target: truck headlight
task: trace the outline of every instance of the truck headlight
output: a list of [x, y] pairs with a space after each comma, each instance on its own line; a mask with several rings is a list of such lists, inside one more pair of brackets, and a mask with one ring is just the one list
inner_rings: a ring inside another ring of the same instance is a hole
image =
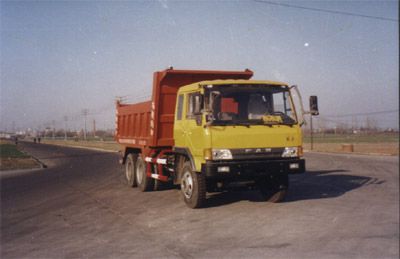
[[232, 154], [230, 150], [228, 149], [213, 149], [212, 152], [212, 156], [213, 160], [227, 160], [232, 159]]
[[299, 151], [298, 147], [285, 147], [285, 148], [282, 154], [282, 157], [298, 157], [299, 155]]

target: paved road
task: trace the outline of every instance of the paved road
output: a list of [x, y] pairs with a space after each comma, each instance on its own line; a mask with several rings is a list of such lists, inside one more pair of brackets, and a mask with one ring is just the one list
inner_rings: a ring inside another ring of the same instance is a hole
[[118, 154], [44, 145], [24, 143], [25, 149], [48, 165], [48, 169], [1, 174], [1, 258], [76, 258], [80, 257], [99, 258], [206, 258], [399, 258], [399, 163], [397, 157], [352, 156], [306, 153], [308, 173], [291, 178], [291, 188], [286, 202], [278, 204], [262, 203], [256, 191], [245, 191], [217, 194], [209, 198], [209, 207], [198, 210], [189, 210], [179, 198], [179, 192], [175, 190], [142, 193], [125, 185], [121, 170], [117, 163]]

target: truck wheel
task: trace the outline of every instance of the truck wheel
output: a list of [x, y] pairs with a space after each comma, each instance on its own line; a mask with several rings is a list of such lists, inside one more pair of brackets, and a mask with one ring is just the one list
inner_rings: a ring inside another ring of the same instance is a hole
[[125, 174], [127, 182], [130, 187], [136, 187], [137, 185], [136, 177], [135, 172], [136, 157], [132, 154], [128, 154], [125, 165]]
[[192, 168], [190, 162], [185, 162], [183, 167], [181, 181], [180, 180], [181, 188], [181, 193], [185, 202], [188, 207], [193, 208], [199, 208], [205, 203], [206, 197], [206, 187], [204, 174], [195, 172]]
[[277, 177], [272, 176], [260, 182], [259, 183], [259, 188], [263, 199], [269, 202], [276, 203], [280, 202], [284, 200], [286, 196], [288, 187], [288, 177], [287, 175], [285, 176]]
[[136, 162], [136, 178], [137, 184], [140, 189], [140, 190], [144, 192], [153, 190], [154, 184], [154, 179], [146, 176], [146, 164], [142, 157], [139, 155]]

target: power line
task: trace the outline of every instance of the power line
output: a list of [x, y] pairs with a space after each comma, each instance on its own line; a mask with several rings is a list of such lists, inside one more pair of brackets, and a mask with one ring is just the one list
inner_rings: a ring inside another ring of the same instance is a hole
[[324, 117], [329, 117], [336, 118], [345, 117], [360, 116], [375, 115], [379, 114], [383, 114], [394, 113], [399, 112], [398, 108], [397, 110], [390, 110], [380, 111], [364, 113], [355, 113], [351, 114], [333, 115], [324, 115]]
[[367, 15], [360, 14], [348, 12], [331, 10], [318, 8], [307, 7], [289, 4], [273, 2], [272, 1], [260, 0], [252, 0], [259, 3], [281, 6], [285, 7], [301, 9], [306, 10], [321, 12], [337, 14], [352, 16], [366, 18], [380, 20], [387, 21], [396, 22], [400, 21], [397, 19], [384, 17]]

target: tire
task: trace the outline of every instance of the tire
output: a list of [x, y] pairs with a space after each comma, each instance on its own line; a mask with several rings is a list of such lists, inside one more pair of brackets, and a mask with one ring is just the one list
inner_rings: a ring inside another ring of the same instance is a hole
[[285, 198], [287, 193], [288, 187], [288, 175], [281, 176], [271, 175], [271, 176], [267, 178], [260, 181], [258, 185], [259, 185], [259, 189], [262, 196], [265, 201], [275, 203], [282, 202]]
[[146, 170], [146, 164], [142, 157], [139, 155], [136, 162], [136, 178], [137, 184], [141, 191], [144, 192], [150, 191], [153, 190], [154, 186], [154, 179], [150, 177], [147, 177]]
[[186, 204], [190, 208], [199, 208], [203, 206], [205, 202], [206, 198], [206, 185], [205, 178], [204, 174], [195, 172], [192, 168], [190, 162], [185, 162], [183, 166], [181, 180], [180, 179], [181, 190], [181, 194]]
[[125, 177], [127, 181], [127, 184], [131, 187], [137, 187], [136, 175], [135, 170], [136, 172], [136, 156], [133, 154], [128, 154], [125, 164]]

